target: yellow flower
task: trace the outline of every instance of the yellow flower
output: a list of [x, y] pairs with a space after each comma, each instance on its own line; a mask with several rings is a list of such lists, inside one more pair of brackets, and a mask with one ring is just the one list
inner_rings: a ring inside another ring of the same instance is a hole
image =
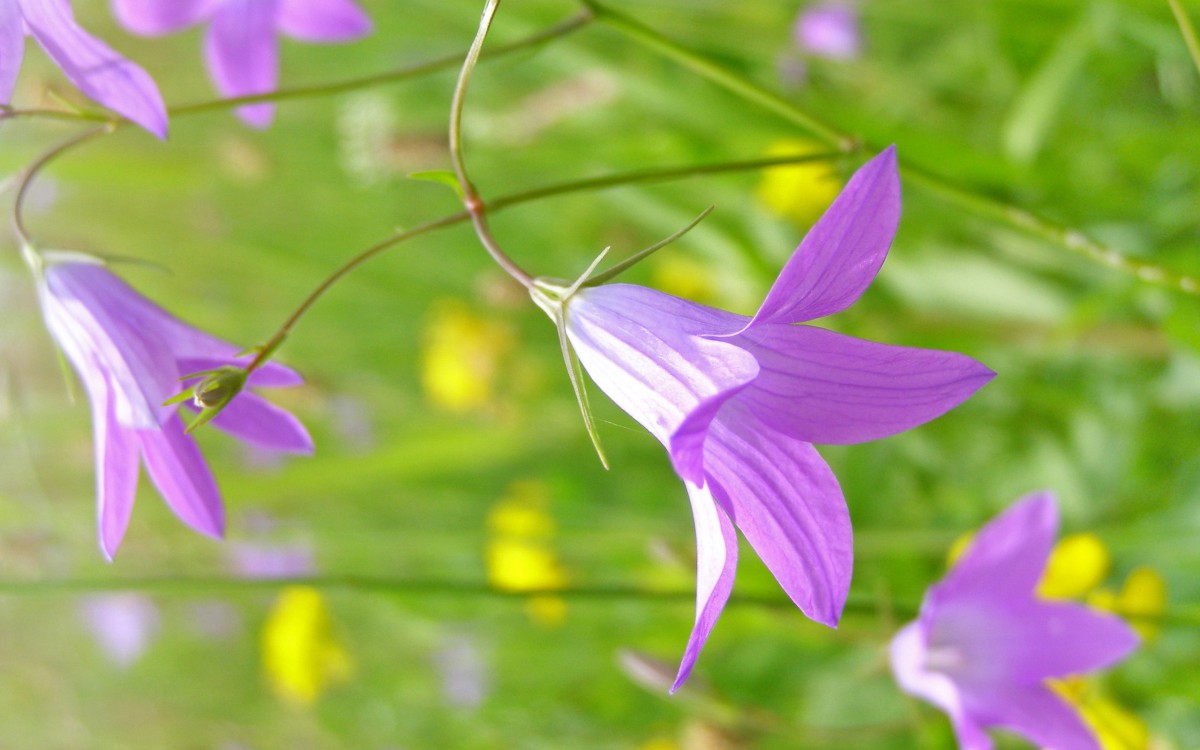
[[1158, 572], [1147, 566], [1141, 566], [1131, 571], [1126, 578], [1118, 594], [1106, 589], [1096, 591], [1088, 598], [1088, 602], [1093, 606], [1113, 612], [1127, 619], [1145, 640], [1153, 640], [1157, 635], [1160, 628], [1158, 621], [1166, 611], [1167, 597], [1166, 582]]
[[[756, 192], [759, 199], [772, 213], [806, 226], [815, 222], [838, 194], [842, 185], [830, 160], [821, 160], [768, 168], [764, 170]], [[786, 139], [775, 142], [768, 147], [766, 156], [770, 158], [821, 152], [824, 148], [815, 142], [796, 139]]]
[[352, 676], [353, 664], [348, 654], [334, 636], [332, 624], [324, 599], [318, 590], [307, 586], [288, 586], [280, 593], [262, 630], [262, 656], [264, 671], [273, 690], [284, 700], [300, 706], [311, 706], [331, 683], [343, 681]]
[[662, 291], [675, 296], [702, 303], [713, 302], [717, 292], [714, 276], [711, 269], [703, 262], [680, 255], [676, 253], [659, 255], [655, 257], [652, 273], [653, 286]]
[[[488, 519], [489, 538], [485, 552], [485, 562], [490, 583], [500, 589], [517, 592], [533, 591], [540, 592], [562, 588], [568, 583], [566, 573], [550, 545], [555, 532], [554, 522], [545, 509], [549, 501], [545, 487], [535, 482], [516, 482], [511, 486], [507, 495], [493, 507]], [[561, 598], [550, 595], [539, 595], [530, 599], [526, 608], [531, 619], [540, 625], [553, 626], [562, 623], [566, 613], [566, 604]]]
[[1042, 598], [1059, 599], [1081, 599], [1096, 588], [1107, 577], [1111, 563], [1109, 552], [1101, 540], [1093, 534], [1079, 533], [1063, 537], [1054, 548], [1038, 587], [1038, 593]]
[[512, 336], [506, 327], [473, 313], [458, 300], [444, 300], [434, 304], [423, 335], [421, 363], [422, 385], [429, 399], [437, 406], [452, 412], [466, 412], [487, 406], [492, 396], [492, 388], [501, 364], [513, 346]]
[[1135, 715], [1101, 695], [1092, 682], [1077, 677], [1064, 680], [1054, 680], [1049, 683], [1051, 688], [1079, 710], [1083, 719], [1095, 733], [1104, 750], [1146, 750], [1149, 745], [1149, 731], [1145, 724]]

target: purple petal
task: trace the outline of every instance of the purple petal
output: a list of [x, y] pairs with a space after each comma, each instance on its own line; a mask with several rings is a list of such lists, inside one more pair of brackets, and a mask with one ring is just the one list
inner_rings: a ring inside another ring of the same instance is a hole
[[885, 259], [900, 218], [900, 187], [895, 148], [890, 146], [859, 169], [822, 217], [812, 228], [784, 267], [749, 327], [769, 322], [790, 323], [812, 320], [843, 310], [855, 302], [871, 283]]
[[138, 124], [161, 139], [165, 139], [167, 132], [167, 114], [160, 94], [152, 78], [141, 68], [118, 54], [101, 41], [81, 29], [76, 23], [67, 0], [19, 0], [25, 20], [31, 34], [76, 86], [89, 97]]
[[793, 601], [809, 618], [834, 627], [838, 621], [849, 589], [853, 557], [851, 522], [842, 492], [830, 468], [811, 445], [773, 431], [734, 402], [730, 402], [711, 425], [705, 445], [704, 466], [714, 497], [728, 510], [734, 522]]
[[253, 393], [242, 392], [212, 419], [213, 425], [234, 436], [265, 450], [305, 454], [313, 453], [313, 442], [304, 426], [290, 413], [270, 403]]
[[129, 30], [137, 34], [155, 36], [176, 32], [201, 21], [211, 13], [219, 0], [112, 0], [114, 13], [119, 23]]
[[24, 46], [24, 23], [17, 4], [12, 0], [0, 0], [0, 103], [9, 103], [23, 60]]
[[[277, 9], [277, 0], [226, 0], [214, 16], [205, 39], [205, 51], [209, 69], [219, 91], [225, 96], [233, 97], [271, 92], [277, 87], [279, 66], [279, 43], [274, 26]], [[237, 112], [240, 118], [252, 127], [265, 128], [271, 123], [274, 113], [274, 104], [265, 103], [238, 107]]]
[[737, 539], [735, 530], [726, 513], [715, 501], [711, 493], [705, 488], [686, 483], [692, 508], [697, 540], [697, 569], [696, 620], [675, 680], [669, 692], [674, 693], [687, 679], [718, 617], [728, 600], [735, 577], [737, 558]]
[[1022, 614], [1016, 624], [1023, 633], [1009, 633], [1009, 638], [1022, 638], [1026, 645], [1013, 659], [1012, 671], [1019, 682], [1036, 683], [1048, 678], [1074, 675], [1106, 667], [1121, 660], [1137, 647], [1139, 638], [1135, 631], [1118, 617], [1077, 604], [1038, 602]]
[[753, 384], [736, 397], [758, 417], [778, 431], [805, 442], [836, 444], [858, 443], [894, 435], [938, 417], [958, 405], [995, 376], [993, 372], [971, 358], [957, 353], [879, 344], [808, 326], [760, 325], [731, 340], [744, 346], [756, 357], [761, 371]]
[[975, 536], [966, 551], [943, 581], [931, 589], [930, 594], [936, 601], [959, 599], [981, 601], [992, 608], [1007, 609], [1013, 601], [1028, 600], [1040, 579], [1054, 541], [1058, 526], [1058, 512], [1053, 496], [1047, 492], [1038, 492], [1025, 497], [984, 526]]
[[96, 468], [98, 533], [101, 551], [108, 560], [112, 560], [127, 529], [135, 499], [139, 467], [139, 445], [136, 432], [120, 425], [116, 419], [106, 383], [102, 378], [88, 382], [89, 397], [92, 403]]
[[114, 401], [116, 418], [123, 426], [142, 429], [157, 427], [170, 411], [160, 404], [178, 389], [176, 362], [163, 347], [154, 330], [147, 327], [136, 317], [137, 306], [145, 301], [137, 293], [101, 266], [79, 263], [49, 265], [46, 269], [41, 297], [47, 326], [85, 383], [106, 377], [112, 385], [108, 397]]
[[220, 538], [224, 530], [224, 513], [218, 488], [193, 438], [184, 434], [182, 421], [178, 415], [172, 415], [160, 430], [139, 430], [143, 454], [149, 475], [166, 502], [185, 523], [202, 533]]
[[692, 411], [702, 403], [722, 394], [731, 395], [754, 378], [759, 368], [750, 354], [730, 343], [702, 338], [694, 331], [736, 331], [745, 319], [644, 288], [630, 285], [607, 285], [582, 291], [568, 303], [567, 334], [580, 360], [595, 383], [619, 406], [669, 448], [672, 436]]
[[1073, 708], [1047, 688], [1039, 684], [1021, 687], [1007, 686], [990, 696], [969, 696], [967, 708], [982, 725], [1007, 728], [1022, 735], [1036, 746], [1058, 750], [1102, 750], [1098, 740]]
[[281, 0], [278, 20], [279, 28], [288, 36], [310, 42], [333, 42], [350, 40], [370, 33], [372, 26], [369, 18], [352, 0]]

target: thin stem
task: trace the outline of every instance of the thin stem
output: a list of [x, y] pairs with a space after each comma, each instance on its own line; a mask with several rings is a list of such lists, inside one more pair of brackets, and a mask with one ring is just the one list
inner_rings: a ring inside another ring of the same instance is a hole
[[[333, 95], [411, 79], [456, 67], [464, 57], [463, 53], [453, 53], [423, 62], [376, 74], [305, 86], [282, 88], [267, 93], [217, 99], [172, 106], [167, 109], [171, 119], [209, 112], [230, 109], [245, 105]], [[568, 35], [587, 26], [595, 18], [590, 10], [586, 9], [545, 30], [510, 43], [498, 46], [481, 55], [482, 60], [492, 59], [535, 47]], [[22, 118], [42, 118], [75, 121], [96, 121], [109, 123], [114, 127], [125, 127], [129, 121], [106, 112], [90, 111], [70, 111], [40, 108], [34, 109], [20, 109], [0, 104], [0, 120]]]
[[507, 273], [529, 290], [533, 285], [533, 277], [514, 262], [501, 248], [491, 233], [486, 220], [486, 206], [476, 191], [467, 174], [462, 152], [461, 119], [467, 88], [500, 1], [496, 0], [487, 0], [476, 35], [468, 51], [455, 87], [452, 101], [449, 126], [449, 148], [454, 171], [463, 194], [463, 201], [479, 239], [495, 262]]
[[[1115, 249], [1089, 238], [1081, 232], [1050, 221], [1013, 205], [956, 185], [946, 179], [901, 161], [901, 172], [909, 180], [979, 215], [992, 218], [1106, 267], [1134, 276], [1140, 280], [1200, 297], [1200, 279], [1166, 270], [1159, 266], [1131, 258]], [[879, 152], [880, 146], [861, 141], [801, 109], [794, 104], [736, 74], [722, 68], [695, 52], [630, 18], [593, 0], [579, 0], [600, 21], [653, 51], [677, 62], [741, 98], [769, 110], [802, 127], [828, 144], [846, 152], [861, 150]]]
[[24, 222], [23, 215], [24, 204], [34, 179], [43, 168], [66, 152], [112, 130], [109, 125], [103, 125], [85, 131], [65, 140], [44, 153], [25, 169], [14, 200], [12, 217], [14, 229], [24, 250], [28, 252], [36, 252]]
[[1200, 74], [1200, 45], [1195, 28], [1181, 4], [1178, 0], [1167, 0], [1176, 20], [1196, 70]]
[[[542, 199], [574, 193], [712, 174], [753, 170], [783, 165], [804, 163], [841, 157], [840, 151], [823, 154], [810, 154], [738, 161], [715, 164], [649, 169], [563, 182], [501, 196], [487, 204], [487, 210], [494, 212]], [[298, 322], [325, 292], [348, 274], [366, 261], [385, 250], [431, 231], [465, 222], [471, 219], [471, 214], [465, 210], [426, 223], [388, 237], [354, 256], [325, 279], [300, 304], [267, 343], [257, 348], [257, 355], [247, 368], [247, 373], [255, 370], [267, 361]]]

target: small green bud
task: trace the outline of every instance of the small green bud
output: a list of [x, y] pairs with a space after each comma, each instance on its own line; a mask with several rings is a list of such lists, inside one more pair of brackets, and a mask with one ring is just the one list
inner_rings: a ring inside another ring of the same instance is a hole
[[243, 388], [247, 378], [246, 370], [231, 366], [225, 366], [213, 371], [193, 387], [193, 401], [196, 406], [203, 409], [214, 409], [219, 410], [228, 404]]

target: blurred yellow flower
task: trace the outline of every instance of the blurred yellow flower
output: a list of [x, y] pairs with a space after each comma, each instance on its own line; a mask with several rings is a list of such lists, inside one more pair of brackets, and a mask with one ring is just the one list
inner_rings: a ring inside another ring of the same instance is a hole
[[[827, 160], [821, 160], [768, 168], [764, 170], [756, 192], [758, 199], [774, 214], [794, 221], [804, 226], [810, 225], [816, 221], [839, 193], [842, 184], [831, 162]], [[816, 142], [797, 139], [785, 139], [774, 142], [768, 147], [765, 156], [769, 158], [822, 152], [829, 150]]]
[[[536, 482], [514, 482], [505, 497], [492, 508], [488, 518], [489, 537], [486, 548], [485, 561], [489, 581], [494, 587], [513, 592], [535, 591], [543, 592], [564, 587], [567, 582], [566, 573], [550, 544], [555, 532], [554, 522], [547, 512], [548, 494], [544, 486]], [[541, 595], [530, 599], [525, 610], [533, 621], [543, 626], [556, 626], [566, 618], [566, 604], [560, 597]]]
[[1158, 572], [1147, 566], [1141, 566], [1131, 571], [1126, 578], [1119, 593], [1106, 589], [1095, 591], [1088, 599], [1088, 603], [1096, 607], [1114, 612], [1128, 620], [1144, 639], [1151, 640], [1156, 637], [1160, 629], [1158, 622], [1166, 611], [1167, 597], [1166, 582]]
[[458, 300], [440, 300], [432, 306], [422, 338], [421, 373], [422, 385], [429, 399], [438, 407], [454, 412], [466, 412], [488, 406], [492, 396], [492, 388], [501, 364], [513, 347], [512, 335], [507, 327], [472, 312]]
[[664, 738], [654, 738], [644, 742], [638, 746], [638, 750], [681, 750], [680, 746], [675, 741]]
[[701, 261], [674, 253], [655, 256], [652, 272], [652, 282], [654, 287], [666, 293], [696, 302], [705, 303], [714, 301], [717, 292], [715, 279], [711, 268]]
[[330, 684], [347, 680], [353, 674], [353, 665], [349, 655], [334, 636], [332, 624], [324, 599], [318, 590], [307, 586], [289, 586], [281, 591], [264, 625], [261, 638], [263, 667], [271, 687], [280, 698], [299, 706], [311, 706]]
[[1101, 540], [1093, 534], [1079, 533], [1063, 537], [1053, 549], [1046, 568], [1038, 587], [1038, 593], [1042, 598], [1059, 599], [1078, 599], [1084, 597], [1102, 583], [1108, 574], [1111, 563], [1109, 552]]
[[969, 531], [959, 536], [951, 546], [947, 554], [947, 566], [950, 567], [954, 566], [973, 540], [975, 532]]
[[1099, 694], [1093, 683], [1081, 678], [1072, 678], [1065, 680], [1050, 680], [1050, 687], [1070, 703], [1078, 708], [1083, 719], [1096, 734], [1103, 750], [1148, 750], [1150, 738], [1148, 728], [1140, 718]]

